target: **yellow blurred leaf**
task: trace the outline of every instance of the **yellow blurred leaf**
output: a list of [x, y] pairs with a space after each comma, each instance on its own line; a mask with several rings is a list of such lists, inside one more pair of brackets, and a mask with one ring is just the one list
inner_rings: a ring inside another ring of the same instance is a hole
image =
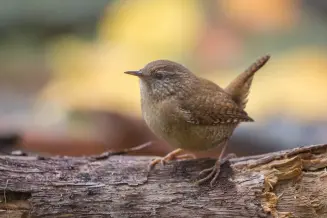
[[140, 114], [138, 79], [123, 74], [124, 71], [139, 69], [150, 61], [161, 58], [178, 59], [191, 50], [200, 20], [200, 13], [195, 0], [159, 0], [155, 1], [143, 0], [135, 0], [133, 1], [117, 1], [118, 5], [107, 12], [100, 23], [98, 40], [94, 42], [87, 42], [71, 37], [62, 38], [49, 47], [49, 62], [54, 72], [53, 79], [42, 93], [41, 100], [52, 101], [69, 108], [93, 108]]
[[126, 1], [122, 4], [118, 0], [116, 7], [109, 8], [107, 14], [101, 21], [99, 31], [99, 39], [119, 44], [122, 43], [126, 46], [139, 50], [139, 55], [151, 56], [145, 60], [146, 62], [165, 57], [178, 56], [183, 53], [187, 54], [193, 46], [195, 38], [197, 34], [201, 20], [201, 8], [197, 0], [135, 0], [133, 1]]

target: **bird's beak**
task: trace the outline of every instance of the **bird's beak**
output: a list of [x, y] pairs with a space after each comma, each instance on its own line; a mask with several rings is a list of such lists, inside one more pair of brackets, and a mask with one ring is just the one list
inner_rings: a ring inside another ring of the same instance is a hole
[[138, 71], [127, 71], [123, 73], [131, 75], [135, 76], [139, 76], [137, 77], [142, 76], [142, 72], [140, 70]]

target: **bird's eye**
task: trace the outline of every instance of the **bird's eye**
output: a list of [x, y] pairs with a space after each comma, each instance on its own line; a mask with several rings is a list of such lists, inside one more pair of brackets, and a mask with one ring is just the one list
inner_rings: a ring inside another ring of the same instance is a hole
[[156, 72], [154, 75], [155, 78], [158, 79], [162, 79], [163, 78], [163, 74], [160, 72]]

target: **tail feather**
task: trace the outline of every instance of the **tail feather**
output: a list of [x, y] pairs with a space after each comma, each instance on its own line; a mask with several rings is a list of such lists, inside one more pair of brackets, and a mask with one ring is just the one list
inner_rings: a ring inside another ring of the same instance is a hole
[[241, 74], [232, 81], [225, 89], [226, 92], [230, 94], [233, 100], [238, 104], [240, 108], [245, 109], [248, 100], [247, 98], [250, 91], [250, 89], [252, 82], [254, 74], [262, 67], [263, 67], [270, 58], [270, 55], [265, 55], [259, 59], [248, 68]]

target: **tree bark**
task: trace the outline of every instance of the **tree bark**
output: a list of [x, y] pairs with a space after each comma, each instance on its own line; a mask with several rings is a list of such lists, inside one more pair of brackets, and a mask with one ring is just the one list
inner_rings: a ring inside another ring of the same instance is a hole
[[267, 154], [233, 159], [223, 165], [217, 184], [212, 188], [207, 185], [198, 186], [194, 182], [197, 178], [200, 171], [213, 165], [215, 161], [211, 159], [202, 159], [182, 161], [174, 161], [164, 166], [158, 166], [150, 172], [146, 169], [152, 157], [111, 156], [107, 159], [75, 158], [49, 158], [43, 159], [32, 157], [0, 156], [0, 217], [149, 217], [299, 217], [327, 217], [327, 173], [325, 169], [327, 165], [327, 145], [315, 145]]

